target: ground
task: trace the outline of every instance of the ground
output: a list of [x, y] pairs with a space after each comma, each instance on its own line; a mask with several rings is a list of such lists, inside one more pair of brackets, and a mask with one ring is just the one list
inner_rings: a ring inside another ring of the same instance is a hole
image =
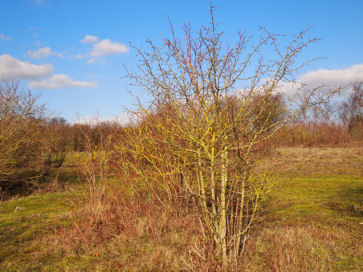
[[[363, 148], [279, 148], [258, 164], [257, 171], [267, 171], [274, 185], [271, 189], [271, 194], [264, 205], [263, 211], [250, 237], [243, 266], [245, 271], [361, 271], [363, 267], [363, 248], [361, 236], [363, 225]], [[113, 271], [107, 266], [108, 258], [123, 258], [119, 256], [104, 255], [93, 250], [80, 252], [66, 252], [61, 249], [59, 242], [62, 238], [61, 227], [70, 224], [70, 219], [75, 206], [82, 198], [82, 189], [72, 171], [72, 163], [70, 159], [61, 171], [58, 182], [64, 185], [25, 197], [15, 197], [10, 200], [0, 202], [0, 271]], [[120, 250], [127, 256], [133, 256], [134, 268], [125, 270], [138, 271], [135, 265], [147, 262], [147, 255], [141, 258], [134, 252]], [[152, 252], [152, 244], [148, 241], [138, 242], [138, 246], [142, 247], [143, 252]], [[143, 271], [159, 271], [156, 267], [144, 265]], [[110, 245], [115, 246], [114, 240]]]

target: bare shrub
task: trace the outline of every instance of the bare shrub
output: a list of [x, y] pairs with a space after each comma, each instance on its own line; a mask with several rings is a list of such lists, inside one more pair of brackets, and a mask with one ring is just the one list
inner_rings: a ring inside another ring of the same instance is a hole
[[62, 145], [58, 134], [55, 127], [49, 125], [45, 111], [44, 106], [37, 104], [37, 99], [29, 92], [21, 90], [18, 83], [2, 82], [0, 84], [0, 185], [4, 191], [15, 191], [27, 184], [36, 184], [51, 172], [49, 170], [59, 167], [62, 163], [64, 159], [64, 152], [62, 152]]
[[[302, 104], [296, 105], [296, 97], [303, 88], [299, 88], [293, 97], [285, 97], [278, 92], [284, 83], [294, 83], [294, 76], [301, 66], [296, 60], [301, 51], [317, 39], [305, 39], [306, 31], [300, 33], [286, 45], [279, 45], [279, 37], [263, 29], [263, 36], [257, 44], [250, 46], [250, 40], [245, 34], [239, 34], [237, 43], [225, 45], [222, 32], [218, 31], [217, 25], [214, 21], [212, 6], [211, 11], [211, 23], [194, 35], [190, 26], [185, 26], [183, 39], [178, 39], [171, 27], [172, 37], [159, 46], [148, 40], [148, 50], [135, 48], [140, 58], [140, 64], [136, 73], [128, 73], [134, 84], [143, 87], [152, 99], [151, 104], [140, 104], [135, 113], [136, 123], [107, 138], [101, 132], [95, 145], [89, 130], [85, 135], [86, 143], [80, 159], [84, 162], [79, 172], [88, 187], [86, 205], [76, 213], [74, 225], [64, 237], [66, 244], [75, 244], [72, 249], [91, 250], [108, 241], [134, 242], [145, 235], [152, 241], [165, 237], [179, 226], [193, 230], [184, 234], [188, 238], [194, 237], [193, 244], [190, 239], [180, 244], [186, 249], [178, 252], [183, 263], [176, 266], [193, 271], [238, 271], [246, 251], [246, 245], [262, 204], [271, 186], [267, 174], [254, 173], [254, 166], [268, 147], [268, 140], [305, 110], [326, 100], [334, 91], [320, 93], [319, 89], [307, 90]], [[262, 55], [268, 49], [274, 53], [268, 59]], [[118, 180], [109, 177], [110, 166], [113, 166], [113, 174]], [[187, 227], [182, 220], [191, 223]]]
[[[299, 34], [285, 47], [279, 44], [278, 36], [263, 30], [264, 35], [257, 45], [249, 47], [250, 38], [243, 34], [239, 34], [237, 43], [224, 45], [223, 32], [219, 32], [213, 17], [213, 8], [211, 8], [211, 23], [203, 28], [194, 36], [189, 24], [184, 29], [184, 39], [178, 39], [171, 28], [172, 37], [159, 46], [148, 40], [149, 50], [136, 49], [140, 58], [139, 72], [128, 74], [135, 84], [144, 88], [153, 99], [149, 105], [140, 105], [136, 114], [139, 121], [136, 125], [125, 130], [126, 140], [116, 146], [118, 152], [116, 162], [120, 170], [132, 176], [133, 186], [142, 186], [148, 188], [160, 202], [167, 201], [171, 203], [183, 203], [196, 213], [200, 223], [200, 228], [203, 238], [189, 264], [192, 270], [198, 259], [203, 260], [213, 254], [214, 269], [237, 270], [252, 226], [266, 194], [269, 189], [269, 182], [265, 175], [259, 175], [253, 172], [253, 165], [260, 157], [266, 147], [265, 143], [281, 128], [296, 117], [305, 109], [323, 102], [332, 92], [319, 93], [318, 89], [308, 90], [306, 98], [300, 106], [295, 106], [295, 98], [284, 97], [284, 103], [278, 94], [281, 84], [294, 81], [294, 75], [300, 66], [296, 64], [296, 59], [301, 51], [317, 39], [305, 39], [305, 31]], [[259, 53], [264, 52], [267, 48], [275, 53], [269, 59]], [[202, 248], [208, 248], [208, 254]]]

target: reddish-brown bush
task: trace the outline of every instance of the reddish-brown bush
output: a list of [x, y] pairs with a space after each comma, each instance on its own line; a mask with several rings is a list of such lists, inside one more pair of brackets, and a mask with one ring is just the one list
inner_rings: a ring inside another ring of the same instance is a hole
[[280, 129], [276, 134], [272, 140], [275, 145], [281, 147], [285, 147], [304, 146], [308, 147], [315, 146], [344, 146], [352, 144], [352, 138], [347, 128], [340, 124], [330, 123], [320, 123], [311, 122], [307, 123], [293, 123]]

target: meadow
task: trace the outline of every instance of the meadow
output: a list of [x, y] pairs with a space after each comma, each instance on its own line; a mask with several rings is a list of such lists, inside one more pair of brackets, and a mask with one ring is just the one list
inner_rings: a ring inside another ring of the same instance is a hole
[[[246, 257], [241, 265], [242, 271], [360, 271], [363, 266], [362, 234], [363, 212], [363, 180], [362, 175], [363, 147], [343, 148], [322, 147], [308, 148], [277, 148], [256, 166], [261, 171], [275, 169], [272, 176], [273, 184], [269, 198], [265, 202], [256, 227], [252, 230], [246, 250]], [[27, 197], [16, 197], [0, 203], [0, 271], [184, 271], [188, 269], [182, 258], [187, 260], [188, 250], [185, 246], [193, 226], [183, 230], [183, 222], [173, 222], [173, 218], [168, 219], [161, 216], [153, 224], [168, 225], [161, 234], [148, 233], [145, 218], [139, 218], [134, 236], [126, 237], [113, 237], [86, 249], [69, 246], [70, 236], [61, 232], [72, 228], [72, 220], [85, 198], [83, 185], [79, 182], [74, 165], [79, 156], [69, 153], [59, 175], [57, 184], [49, 184]]]

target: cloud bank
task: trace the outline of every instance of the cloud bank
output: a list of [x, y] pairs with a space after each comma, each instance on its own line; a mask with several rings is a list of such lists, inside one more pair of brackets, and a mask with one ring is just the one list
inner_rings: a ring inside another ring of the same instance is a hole
[[73, 87], [86, 88], [90, 88], [97, 87], [97, 84], [93, 82], [77, 81], [64, 74], [56, 74], [44, 80], [38, 80], [32, 81], [28, 83], [28, 87], [31, 89], [51, 89]]
[[96, 125], [103, 122], [111, 123], [115, 123], [119, 124], [123, 126], [127, 126], [131, 124], [133, 119], [128, 113], [124, 113], [117, 116], [109, 117], [98, 117], [97, 115], [93, 116], [83, 116], [72, 122], [74, 124], [83, 124]]
[[77, 81], [64, 74], [56, 74], [52, 75], [53, 71], [53, 67], [51, 64], [39, 65], [34, 64], [27, 62], [22, 61], [11, 56], [7, 54], [3, 54], [5, 55], [0, 55], [0, 80], [31, 80], [28, 84], [29, 89], [51, 89], [72, 87], [85, 88], [90, 88], [97, 87], [96, 82]]
[[12, 80], [31, 79], [45, 77], [50, 75], [53, 71], [53, 66], [50, 64], [41, 65], [31, 64], [32, 63], [22, 61], [11, 56], [7, 54], [3, 54], [5, 55], [0, 55], [0, 80]]
[[320, 69], [315, 71], [312, 71], [302, 75], [299, 80], [303, 83], [316, 86], [321, 84], [328, 85], [346, 85], [355, 81], [363, 80], [363, 64], [357, 64], [345, 69], [337, 70]]
[[[290, 95], [295, 93], [298, 88], [302, 86], [307, 89], [311, 90], [315, 88], [322, 87], [322, 90], [338, 88], [347, 86], [357, 81], [363, 81], [363, 64], [359, 64], [343, 69], [331, 69], [333, 70], [325, 69], [320, 69], [315, 71], [311, 71], [304, 74], [300, 76], [296, 83], [284, 83], [280, 84], [279, 91]], [[347, 92], [351, 91], [351, 88], [345, 88], [342, 92]]]

